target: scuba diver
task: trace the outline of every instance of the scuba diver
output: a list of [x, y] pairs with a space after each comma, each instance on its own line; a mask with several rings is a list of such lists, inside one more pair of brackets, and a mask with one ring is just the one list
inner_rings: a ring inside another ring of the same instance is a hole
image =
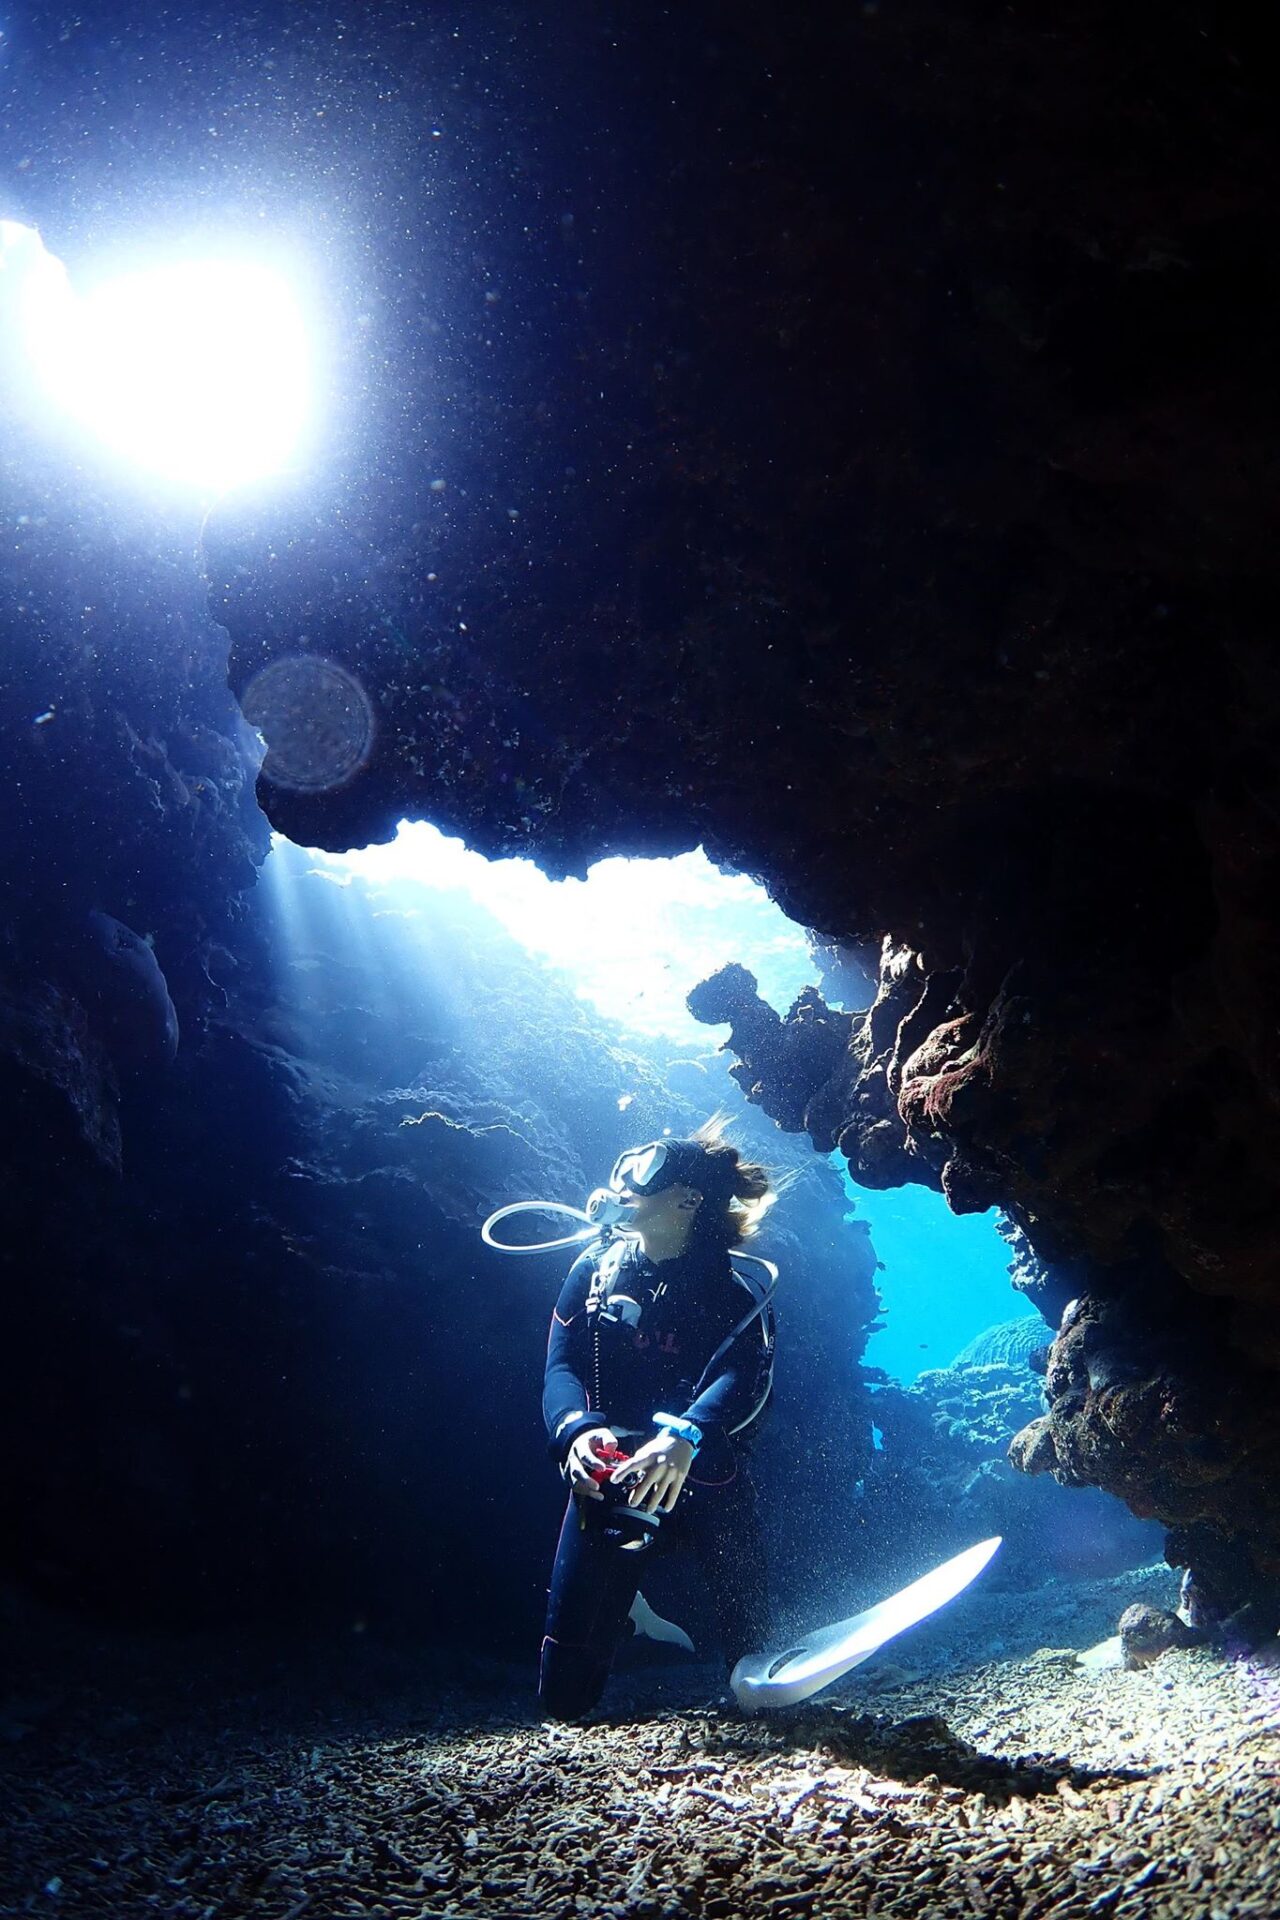
[[768, 1644], [770, 1626], [765, 1555], [746, 1449], [771, 1396], [775, 1331], [771, 1304], [777, 1269], [749, 1254], [735, 1257], [767, 1271], [771, 1284], [747, 1276], [730, 1258], [777, 1196], [766, 1168], [741, 1158], [714, 1121], [687, 1140], [659, 1140], [620, 1155], [605, 1189], [588, 1203], [592, 1218], [607, 1222], [569, 1270], [551, 1318], [542, 1406], [551, 1450], [570, 1491], [552, 1573], [540, 1666], [539, 1699], [552, 1718], [576, 1719], [597, 1705], [634, 1604], [646, 1554], [692, 1546], [710, 1591], [726, 1669]]
[[[998, 1535], [979, 1542], [855, 1615], [791, 1636], [772, 1652], [765, 1554], [746, 1452], [771, 1397], [775, 1331], [771, 1304], [779, 1274], [771, 1262], [740, 1250], [784, 1186], [722, 1139], [719, 1117], [685, 1140], [659, 1139], [618, 1156], [607, 1187], [595, 1189], [583, 1209], [556, 1201], [516, 1201], [489, 1215], [481, 1230], [485, 1243], [502, 1254], [531, 1256], [581, 1246], [552, 1314], [542, 1402], [550, 1446], [570, 1491], [551, 1578], [538, 1695], [551, 1718], [577, 1720], [597, 1705], [629, 1619], [640, 1633], [693, 1647], [680, 1629], [654, 1615], [637, 1588], [644, 1554], [692, 1545], [708, 1583], [733, 1698], [743, 1713], [786, 1707], [807, 1699], [859, 1666], [890, 1641], [950, 1603], [980, 1575], [1002, 1543]], [[499, 1240], [494, 1230], [510, 1216], [563, 1215], [580, 1224], [566, 1236], [521, 1245]], [[750, 1277], [743, 1265], [763, 1269], [768, 1283]]]

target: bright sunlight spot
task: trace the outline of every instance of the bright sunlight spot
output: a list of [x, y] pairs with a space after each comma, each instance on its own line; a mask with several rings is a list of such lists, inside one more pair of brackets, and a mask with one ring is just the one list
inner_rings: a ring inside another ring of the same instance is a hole
[[100, 445], [155, 477], [209, 494], [272, 476], [287, 467], [297, 447], [311, 407], [311, 351], [301, 311], [286, 279], [263, 262], [229, 259], [191, 260], [105, 278], [81, 294], [73, 287], [64, 264], [46, 251], [37, 233], [14, 222], [0, 222], [0, 301], [9, 330], [49, 405], [87, 430]]

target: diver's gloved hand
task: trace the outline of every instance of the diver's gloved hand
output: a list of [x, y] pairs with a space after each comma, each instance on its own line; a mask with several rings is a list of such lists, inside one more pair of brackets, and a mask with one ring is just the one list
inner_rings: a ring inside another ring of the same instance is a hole
[[663, 1432], [640, 1447], [624, 1465], [614, 1469], [613, 1478], [629, 1481], [634, 1478], [636, 1482], [627, 1503], [651, 1512], [659, 1511], [670, 1512], [675, 1506], [695, 1455], [695, 1449], [688, 1441], [668, 1432]]
[[618, 1437], [609, 1429], [602, 1426], [589, 1429], [577, 1435], [568, 1450], [564, 1464], [564, 1472], [573, 1494], [577, 1497], [601, 1501], [606, 1497], [591, 1476], [592, 1468], [598, 1470], [604, 1463], [599, 1457], [601, 1450], [608, 1447], [618, 1448]]

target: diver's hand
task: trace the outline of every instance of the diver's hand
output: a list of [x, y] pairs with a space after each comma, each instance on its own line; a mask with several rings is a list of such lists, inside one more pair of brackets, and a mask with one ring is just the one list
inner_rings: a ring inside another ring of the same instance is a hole
[[591, 1476], [591, 1470], [604, 1464], [598, 1457], [602, 1448], [619, 1446], [618, 1439], [612, 1431], [603, 1426], [585, 1431], [576, 1436], [566, 1455], [565, 1472], [572, 1493], [581, 1498], [602, 1500], [606, 1497]]
[[612, 1478], [629, 1481], [634, 1477], [636, 1483], [628, 1498], [628, 1504], [650, 1512], [669, 1512], [674, 1508], [696, 1453], [688, 1441], [667, 1431], [640, 1447], [626, 1463], [614, 1469]]

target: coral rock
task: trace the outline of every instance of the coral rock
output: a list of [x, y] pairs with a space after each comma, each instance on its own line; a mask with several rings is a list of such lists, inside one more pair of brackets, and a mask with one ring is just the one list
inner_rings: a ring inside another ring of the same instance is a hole
[[1200, 1644], [1204, 1636], [1186, 1624], [1174, 1613], [1148, 1604], [1134, 1604], [1125, 1609], [1118, 1622], [1123, 1667], [1132, 1670], [1142, 1668], [1152, 1663], [1168, 1650]]

